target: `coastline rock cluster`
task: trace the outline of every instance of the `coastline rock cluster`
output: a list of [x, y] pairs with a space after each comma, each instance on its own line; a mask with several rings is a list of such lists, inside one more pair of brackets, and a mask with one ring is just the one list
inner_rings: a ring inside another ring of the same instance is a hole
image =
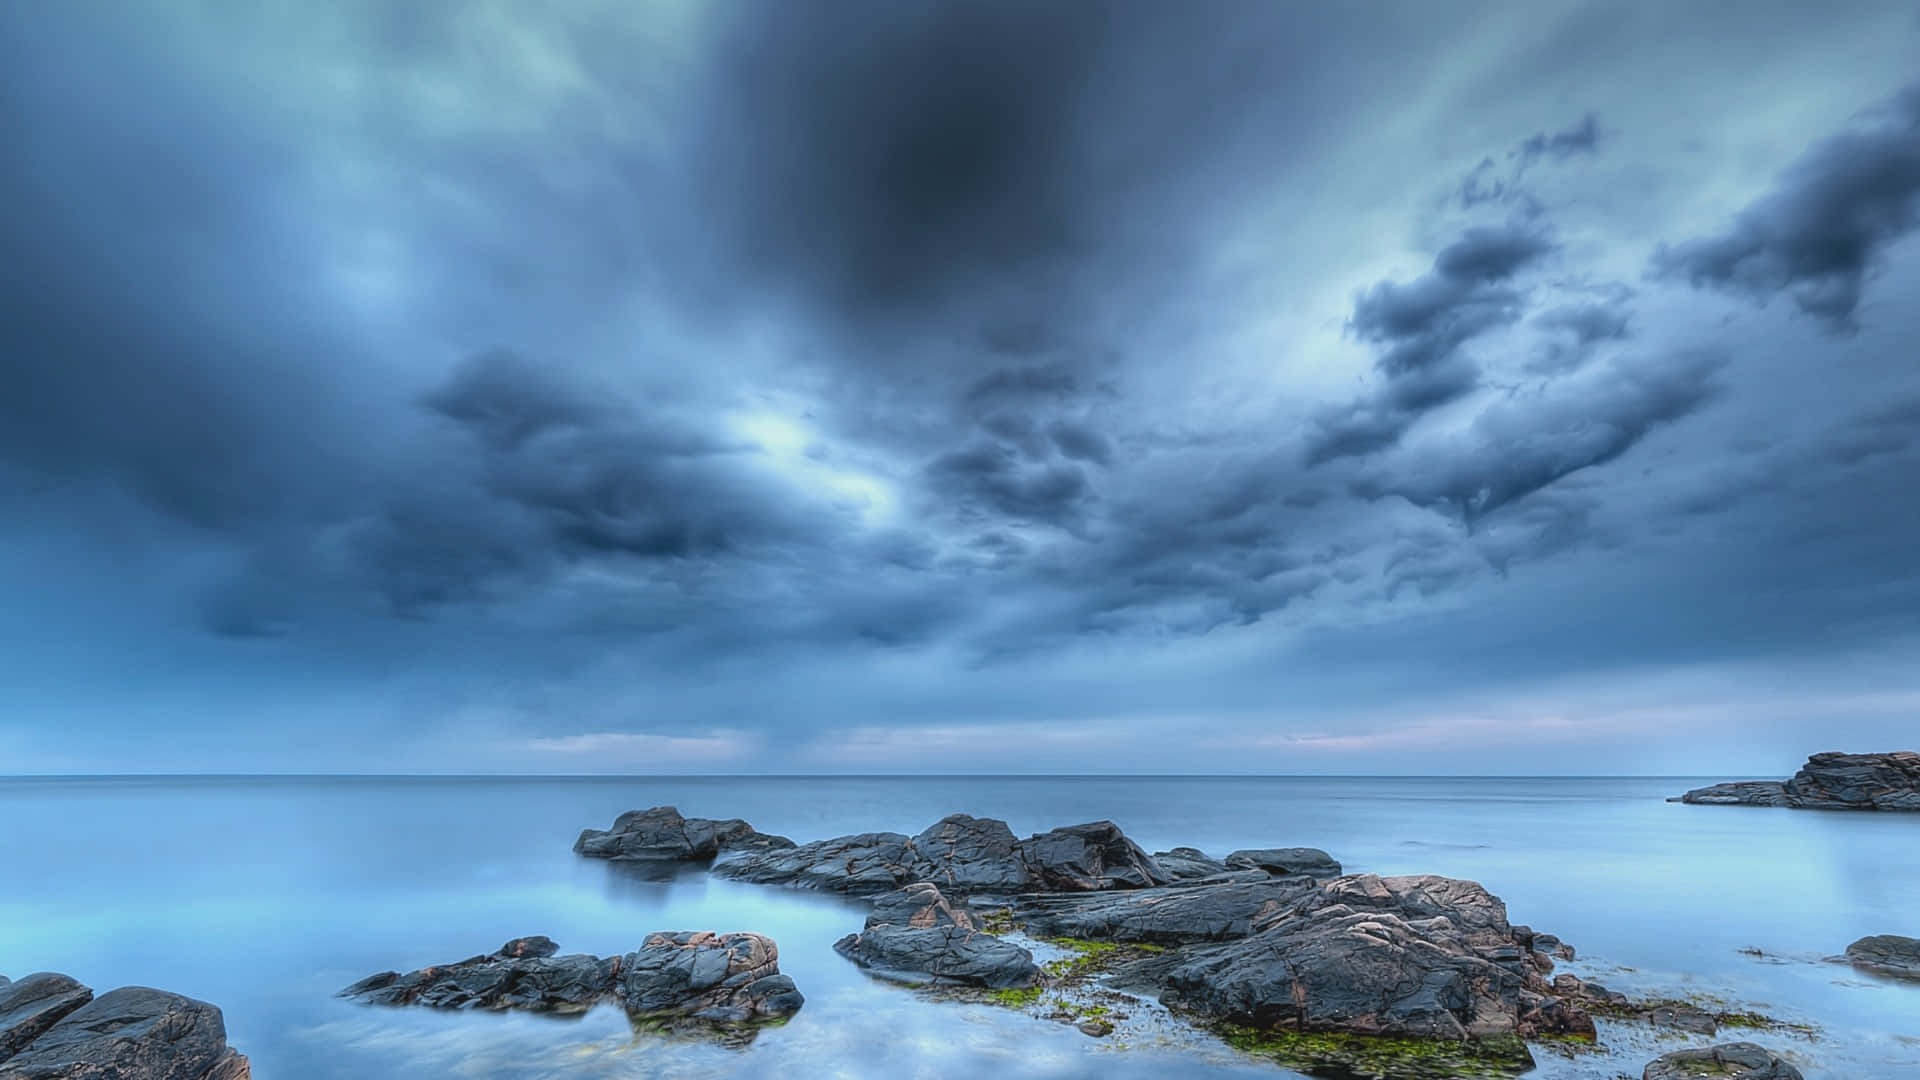
[[1753, 1043], [1741, 1042], [1705, 1048], [1680, 1050], [1663, 1055], [1645, 1068], [1642, 1080], [1698, 1080], [1709, 1077], [1725, 1080], [1804, 1080], [1801, 1071], [1764, 1048]]
[[402, 974], [393, 970], [370, 976], [342, 990], [340, 995], [379, 1005], [414, 1005], [450, 1009], [516, 1009], [561, 1013], [581, 1013], [604, 1000], [617, 1001], [636, 1024], [664, 1027], [734, 1027], [783, 1020], [797, 1012], [804, 1000], [791, 978], [779, 972], [777, 947], [771, 939], [752, 933], [651, 933], [636, 952], [603, 958], [585, 954], [559, 955], [555, 943], [543, 936], [514, 939], [493, 953]]
[[1835, 810], [1880, 811], [1920, 811], [1920, 752], [1900, 751], [1886, 753], [1854, 754], [1827, 752], [1814, 754], [1792, 778], [1783, 782], [1757, 781], [1723, 783], [1693, 790], [1668, 801], [1712, 805], [1743, 805]]
[[1279, 1035], [1332, 1034], [1388, 1040], [1439, 1040], [1512, 1058], [1526, 1053], [1522, 1039], [1543, 1035], [1591, 1040], [1596, 1027], [1570, 985], [1549, 983], [1555, 955], [1572, 956], [1560, 939], [1509, 923], [1504, 903], [1476, 883], [1435, 876], [1342, 875], [1339, 863], [1317, 848], [1245, 849], [1218, 860], [1189, 847], [1150, 856], [1110, 821], [1068, 826], [1018, 840], [1005, 822], [955, 813], [913, 836], [885, 831], [741, 851], [714, 863], [715, 874], [742, 881], [839, 893], [875, 902], [864, 928], [838, 942], [835, 949], [865, 968], [894, 979], [1002, 990], [1043, 986], [1053, 979], [1025, 949], [988, 931], [970, 901], [991, 901], [1005, 926], [1020, 925], [1029, 935], [1123, 948], [1131, 969], [1114, 973], [1200, 1024]]
[[227, 1045], [223, 1014], [213, 1005], [177, 994], [133, 985], [95, 996], [90, 988], [61, 973], [36, 973], [13, 982], [0, 975], [0, 1080], [148, 1080], [246, 1080], [251, 1074], [248, 1059]]

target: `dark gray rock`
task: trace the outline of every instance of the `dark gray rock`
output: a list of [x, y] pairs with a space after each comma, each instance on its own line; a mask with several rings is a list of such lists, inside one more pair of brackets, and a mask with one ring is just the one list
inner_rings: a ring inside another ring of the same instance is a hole
[[1849, 945], [1845, 952], [1845, 959], [1855, 967], [1878, 975], [1911, 980], [1920, 980], [1920, 940], [1896, 935], [1876, 935], [1861, 938]]
[[618, 860], [661, 861], [709, 861], [725, 851], [793, 848], [793, 842], [785, 837], [759, 833], [741, 819], [718, 820], [683, 817], [674, 807], [666, 806], [624, 813], [617, 818], [610, 830], [584, 829], [574, 845], [575, 852], [586, 856]]
[[617, 957], [602, 958], [583, 954], [555, 956], [553, 943], [544, 937], [516, 939], [492, 954], [403, 974], [386, 971], [341, 990], [341, 995], [380, 1005], [418, 1005], [436, 1008], [516, 1009], [577, 1014], [609, 999], [619, 1001], [635, 1021], [690, 1019], [721, 1024], [782, 1018], [797, 1010], [804, 1001], [790, 979], [779, 972], [774, 941], [752, 933], [691, 932], [650, 935], [639, 950]]
[[1183, 881], [1205, 879], [1225, 873], [1228, 869], [1225, 864], [1192, 847], [1178, 847], [1167, 851], [1155, 852], [1152, 857], [1156, 865], [1173, 881]]
[[962, 895], [970, 893], [1015, 893], [1028, 887], [1028, 872], [1015, 837], [1004, 821], [953, 813], [911, 839], [910, 875], [933, 883]]
[[227, 1046], [222, 1011], [208, 1003], [146, 987], [125, 987], [108, 992], [70, 1013], [0, 1065], [0, 1078], [7, 1080], [245, 1080], [251, 1075], [247, 1059]]
[[1558, 999], [1515, 937], [1502, 903], [1476, 883], [1432, 876], [1392, 878], [1357, 875], [1314, 886], [1278, 914], [1254, 923], [1254, 934], [1224, 944], [1194, 948], [1191, 957], [1167, 972], [1164, 1002], [1228, 1022], [1262, 1028], [1454, 1039], [1543, 1034], [1592, 1035], [1592, 1019], [1575, 1003]]
[[933, 883], [921, 882], [878, 898], [862, 932], [843, 937], [834, 947], [842, 955], [877, 974], [903, 981], [969, 985], [1000, 989], [1034, 986], [1042, 976], [1029, 951], [979, 930], [969, 911], [950, 902]]
[[778, 949], [773, 940], [759, 934], [698, 932], [650, 935], [639, 949], [620, 958], [618, 993], [630, 1016], [640, 1019], [665, 1020], [681, 1018], [718, 1023], [739, 1023], [783, 1019], [798, 1011], [805, 1000], [789, 977], [778, 971]]
[[91, 989], [63, 974], [42, 972], [26, 976], [17, 982], [9, 982], [0, 977], [0, 1063], [21, 1050], [63, 1018], [91, 1001], [93, 996]]
[[1159, 868], [1152, 857], [1126, 837], [1117, 825], [1107, 820], [1053, 829], [1022, 842], [1021, 851], [1034, 887], [1054, 891], [1089, 891], [1142, 888], [1171, 883], [1172, 878]]
[[1257, 869], [1276, 876], [1295, 875], [1325, 878], [1339, 877], [1342, 871], [1341, 864], [1321, 849], [1296, 847], [1289, 848], [1251, 849], [1236, 851], [1226, 856], [1225, 867], [1236, 870]]
[[1666, 1054], [1647, 1065], [1643, 1073], [1643, 1080], [1699, 1080], [1705, 1076], [1726, 1080], [1803, 1080], [1802, 1074], [1793, 1066], [1764, 1048], [1752, 1043], [1741, 1042], [1705, 1048], [1681, 1050]]
[[1783, 783], [1765, 782], [1741, 782], [1720, 784], [1690, 791], [1671, 801], [1700, 804], [1775, 806], [1811, 809], [1896, 811], [1920, 811], [1920, 753], [1904, 751], [1873, 754], [1817, 753], [1793, 777]]
[[1249, 936], [1318, 895], [1317, 885], [1306, 879], [1275, 879], [1259, 871], [1252, 882], [1181, 883], [1171, 887], [1092, 893], [1039, 894], [1020, 897], [1016, 910], [1029, 931], [1038, 935], [1165, 945], [1229, 940]]
[[802, 844], [794, 848], [753, 852], [716, 863], [713, 873], [743, 881], [872, 897], [895, 889], [913, 879], [911, 841], [904, 834], [883, 832], [858, 834]]

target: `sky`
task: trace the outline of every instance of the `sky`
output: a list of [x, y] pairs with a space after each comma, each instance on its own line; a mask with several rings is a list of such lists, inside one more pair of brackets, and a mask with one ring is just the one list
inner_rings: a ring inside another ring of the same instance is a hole
[[126, 2], [0, 5], [0, 315], [0, 773], [235, 772], [668, 773], [1318, 773], [1787, 775], [1811, 751], [1914, 748], [1920, 724], [1920, 8], [1912, 3], [1018, 3], [870, 2]]

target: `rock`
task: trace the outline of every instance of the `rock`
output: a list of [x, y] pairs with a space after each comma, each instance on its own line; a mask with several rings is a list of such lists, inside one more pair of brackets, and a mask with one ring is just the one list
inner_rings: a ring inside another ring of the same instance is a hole
[[880, 897], [863, 930], [837, 941], [835, 950], [866, 969], [900, 981], [981, 986], [993, 989], [1025, 988], [1039, 983], [1042, 974], [1027, 950], [979, 930], [969, 911], [951, 904], [935, 885], [923, 882]]
[[0, 1079], [15, 1080], [245, 1080], [251, 1075], [247, 1059], [227, 1046], [222, 1011], [208, 1003], [146, 987], [125, 987], [108, 992], [71, 1012], [13, 1056], [0, 1063]]
[[788, 849], [755, 851], [716, 863], [714, 873], [740, 880], [872, 897], [918, 881], [931, 881], [957, 895], [980, 894], [1004, 895], [1029, 890], [1079, 891], [1147, 887], [1172, 880], [1110, 821], [1070, 826], [1017, 842], [1004, 822], [955, 813], [914, 837], [889, 832], [857, 834], [804, 844]]
[[1259, 869], [1275, 876], [1294, 875], [1328, 878], [1339, 877], [1342, 871], [1341, 864], [1321, 849], [1297, 847], [1293, 848], [1253, 849], [1235, 851], [1225, 858], [1225, 867], [1236, 870]]
[[1228, 869], [1223, 862], [1213, 859], [1197, 849], [1189, 847], [1178, 847], [1171, 850], [1153, 853], [1152, 857], [1155, 863], [1169, 877], [1175, 881], [1204, 879], [1225, 873]]
[[1028, 872], [1019, 845], [1005, 821], [953, 813], [911, 839], [912, 873], [915, 877], [964, 894], [973, 893], [1015, 893], [1028, 887]]
[[755, 852], [714, 865], [715, 874], [749, 882], [869, 896], [891, 891], [913, 879], [909, 866], [912, 856], [909, 838], [896, 832], [858, 834], [803, 844], [793, 848]]
[[17, 982], [0, 981], [0, 1063], [20, 1051], [64, 1017], [85, 1005], [94, 998], [91, 989], [63, 974], [43, 972], [26, 976]]
[[1476, 883], [1432, 876], [1389, 878], [1358, 874], [1308, 889], [1289, 909], [1255, 924], [1254, 934], [1224, 944], [1193, 949], [1192, 956], [1167, 973], [1164, 1002], [1216, 1019], [1254, 1028], [1459, 1040], [1546, 1033], [1587, 1035], [1593, 1023], [1577, 1003], [1560, 1000], [1530, 961], [1507, 921], [1504, 904]]
[[1171, 887], [1117, 892], [1033, 895], [1020, 898], [1017, 910], [1030, 933], [1049, 936], [1169, 945], [1228, 940], [1249, 936], [1318, 893], [1316, 885], [1305, 879], [1276, 879], [1257, 871], [1253, 882], [1183, 883]]
[[740, 818], [721, 821], [701, 818], [686, 819], [673, 807], [665, 806], [620, 814], [610, 830], [584, 829], [573, 847], [576, 853], [591, 857], [621, 860], [708, 861], [725, 851], [785, 849], [795, 845], [785, 837], [759, 833]]
[[1643, 1080], [1697, 1080], [1708, 1076], [1725, 1080], [1803, 1080], [1802, 1074], [1793, 1066], [1760, 1046], [1752, 1043], [1741, 1042], [1705, 1048], [1681, 1050], [1666, 1054], [1647, 1065], [1643, 1073]]
[[1101, 821], [1053, 829], [1022, 842], [1021, 849], [1032, 882], [1041, 889], [1060, 891], [1094, 891], [1117, 888], [1141, 888], [1166, 884], [1172, 880], [1144, 850], [1127, 838], [1113, 822]]
[[1090, 1018], [1079, 1022], [1076, 1026], [1079, 1031], [1091, 1037], [1104, 1037], [1111, 1034], [1114, 1030], [1113, 1025], [1104, 1019]]
[[1701, 804], [1779, 806], [1798, 808], [1846, 810], [1920, 811], [1920, 753], [1902, 751], [1870, 754], [1820, 753], [1812, 755], [1795, 776], [1783, 783], [1763, 782], [1724, 783], [1690, 791], [1672, 801]]
[[805, 1000], [789, 977], [778, 972], [778, 950], [773, 940], [758, 934], [698, 932], [650, 935], [639, 950], [620, 958], [618, 994], [631, 1017], [646, 1019], [686, 1018], [711, 1022], [730, 1023], [783, 1019], [798, 1011]]
[[1920, 940], [1894, 935], [1875, 935], [1861, 938], [1849, 945], [1845, 952], [1845, 959], [1858, 969], [1885, 976], [1920, 981]]
[[639, 950], [617, 957], [601, 958], [583, 954], [555, 956], [553, 942], [543, 937], [516, 939], [492, 954], [404, 974], [388, 972], [366, 978], [341, 991], [341, 995], [380, 1005], [419, 1005], [437, 1008], [523, 1009], [531, 1011], [579, 1013], [608, 998], [619, 1001], [635, 1021], [689, 1019], [726, 1024], [780, 1018], [796, 1012], [804, 1000], [788, 977], [779, 973], [775, 942], [758, 934], [651, 934]]

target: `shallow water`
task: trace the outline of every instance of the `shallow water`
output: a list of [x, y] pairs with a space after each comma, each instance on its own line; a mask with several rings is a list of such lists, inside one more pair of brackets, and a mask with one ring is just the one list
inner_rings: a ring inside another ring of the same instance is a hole
[[[261, 1080], [313, 1077], [996, 1077], [1292, 1076], [1209, 1043], [1169, 1050], [1090, 1039], [1069, 1027], [991, 1007], [937, 1001], [869, 978], [832, 952], [831, 942], [860, 925], [862, 909], [836, 900], [688, 874], [657, 882], [569, 851], [581, 826], [605, 827], [618, 812], [667, 802], [694, 816], [738, 817], [800, 841], [880, 828], [912, 833], [953, 810], [1005, 818], [1018, 834], [1106, 816], [1151, 851], [1186, 843], [1219, 856], [1238, 846], [1324, 846], [1354, 871], [1441, 873], [1480, 880], [1507, 901], [1513, 920], [1557, 933], [1581, 951], [1573, 970], [1634, 994], [1704, 994], [1821, 1029], [1816, 1040], [1726, 1032], [1786, 1049], [1812, 1079], [1920, 1077], [1920, 987], [1873, 979], [1822, 959], [1865, 933], [1920, 934], [1920, 817], [1685, 806], [1662, 801], [1695, 782], [1660, 779], [1074, 778], [0, 778], [0, 973], [63, 970], [96, 987], [154, 984], [222, 1005], [232, 1043], [250, 1055]], [[653, 930], [749, 929], [772, 935], [808, 1002], [797, 1018], [740, 1049], [632, 1036], [621, 1012], [604, 1007], [578, 1020], [363, 1007], [332, 997], [339, 987], [375, 971], [460, 959], [524, 934], [549, 934], [568, 952], [623, 953]], [[1705, 1041], [1604, 1024], [1611, 1056], [1540, 1059], [1544, 1080], [1631, 1075], [1660, 1050]]]

